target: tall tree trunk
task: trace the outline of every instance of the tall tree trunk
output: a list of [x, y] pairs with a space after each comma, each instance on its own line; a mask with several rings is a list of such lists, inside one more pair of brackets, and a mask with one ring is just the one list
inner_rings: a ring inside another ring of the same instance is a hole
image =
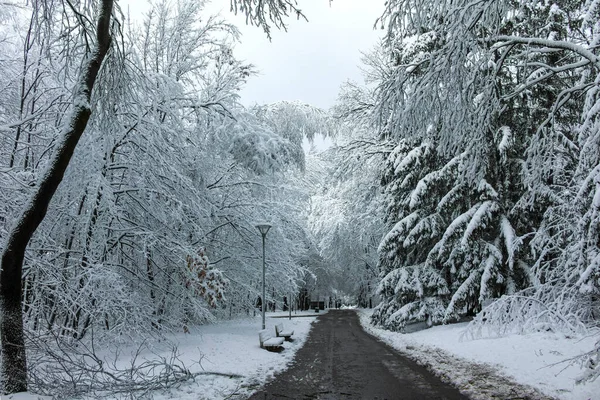
[[5, 392], [10, 394], [27, 390], [27, 367], [24, 340], [23, 326], [21, 277], [24, 255], [27, 244], [46, 214], [48, 206], [63, 177], [77, 144], [85, 129], [91, 114], [90, 103], [91, 93], [101, 66], [110, 46], [110, 23], [114, 0], [101, 0], [97, 25], [97, 41], [96, 46], [85, 63], [75, 88], [74, 101], [69, 119], [64, 129], [62, 139], [58, 142], [46, 172], [41, 178], [33, 194], [8, 235], [1, 259], [0, 286], [0, 329], [2, 352], [2, 377]]

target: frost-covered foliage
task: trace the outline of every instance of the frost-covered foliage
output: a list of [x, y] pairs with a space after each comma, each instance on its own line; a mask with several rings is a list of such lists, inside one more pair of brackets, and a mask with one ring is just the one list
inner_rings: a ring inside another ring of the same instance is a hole
[[[597, 2], [540, 2], [536, 0], [483, 2], [422, 0], [396, 0], [387, 2], [381, 21], [387, 24], [388, 34], [376, 68], [376, 124], [383, 140], [396, 142], [396, 149], [389, 155], [383, 175], [386, 193], [388, 233], [380, 244], [380, 267], [384, 300], [372, 321], [385, 326], [398, 326], [394, 311], [411, 316], [402, 322], [424, 320], [424, 314], [413, 310], [411, 294], [422, 291], [406, 288], [404, 277], [417, 268], [436, 270], [449, 292], [440, 291], [437, 297], [446, 309], [440, 321], [477, 311], [492, 299], [501, 298], [473, 323], [478, 326], [503, 327], [512, 333], [538, 329], [543, 326], [559, 331], [568, 326], [578, 332], [598, 325], [600, 293], [599, 252], [599, 99], [600, 60], [598, 53], [600, 10]], [[600, 372], [590, 355], [592, 370], [586, 379], [594, 379]], [[435, 276], [430, 287], [441, 280]]]
[[313, 182], [312, 205], [309, 217], [309, 223], [320, 252], [337, 278], [334, 287], [341, 292], [351, 298], [362, 307], [367, 307], [376, 302], [375, 285], [377, 253], [376, 248], [383, 231], [383, 207], [380, 186], [378, 182], [381, 162], [390, 149], [385, 143], [378, 143], [376, 132], [369, 128], [370, 121], [368, 116], [372, 109], [372, 93], [352, 83], [347, 83], [344, 87], [332, 112], [337, 125], [328, 129], [333, 134], [331, 147], [322, 153], [313, 152], [309, 157], [307, 171]]
[[298, 18], [306, 18], [302, 12], [297, 6], [297, 0], [230, 0], [231, 10], [236, 14], [239, 12], [246, 15], [246, 22], [263, 28], [268, 37], [271, 38], [271, 24], [278, 28], [287, 29], [284, 21], [285, 17], [292, 15]]
[[382, 232], [382, 216], [379, 190], [377, 180], [377, 161], [365, 157], [360, 159], [354, 158], [354, 151], [335, 146], [320, 154], [313, 154], [308, 157], [308, 174], [319, 174], [313, 187], [309, 220], [310, 226], [321, 254], [337, 279], [332, 286], [341, 292], [352, 297], [362, 306], [368, 306], [369, 299], [373, 297], [375, 284], [376, 243]]
[[322, 110], [304, 103], [283, 101], [266, 105], [252, 107], [244, 116], [244, 120], [235, 122], [230, 129], [233, 134], [230, 151], [236, 160], [256, 172], [261, 173], [280, 171], [292, 166], [305, 170], [305, 157], [302, 145], [304, 139], [313, 140], [316, 135], [328, 136], [334, 133], [335, 125], [328, 114]]
[[[92, 99], [93, 115], [43, 223], [29, 244], [24, 265], [23, 286], [25, 325], [32, 335], [48, 332], [66, 338], [104, 340], [149, 334], [250, 311], [255, 307], [260, 287], [261, 238], [254, 225], [259, 220], [269, 219], [274, 226], [267, 239], [267, 263], [277, 262], [277, 268], [269, 268], [267, 283], [270, 287], [268, 300], [280, 302], [295, 289], [304, 271], [298, 260], [304, 256], [308, 230], [301, 216], [309, 200], [298, 183], [304, 166], [298, 145], [317, 122], [306, 117], [308, 106], [297, 104], [292, 107], [271, 105], [286, 110], [283, 116], [245, 109], [238, 103], [238, 91], [255, 69], [233, 57], [233, 44], [238, 36], [237, 29], [218, 17], [207, 15], [203, 1], [154, 2], [138, 27], [118, 17], [113, 46], [104, 63]], [[48, 160], [59, 133], [79, 65], [71, 63], [84, 57], [89, 26], [78, 23], [80, 18], [93, 20], [93, 2], [22, 2], [11, 26], [2, 25], [0, 34], [12, 40], [0, 41], [3, 60], [0, 64], [0, 146], [3, 158], [0, 180], [0, 239], [4, 236]]]
[[210, 265], [208, 258], [205, 253], [205, 249], [200, 249], [195, 256], [188, 255], [186, 259], [187, 267], [184, 278], [186, 287], [190, 287], [194, 289], [194, 295], [204, 297], [211, 307], [215, 307], [221, 302], [225, 301], [225, 290], [228, 283], [227, 279], [223, 277], [223, 273]]
[[[465, 337], [469, 338], [492, 337], [499, 337], [511, 334], [520, 334], [538, 331], [556, 332], [568, 335], [580, 335], [587, 332], [587, 328], [583, 321], [587, 320], [586, 316], [581, 314], [582, 310], [579, 303], [586, 299], [576, 293], [567, 294], [563, 291], [556, 291], [554, 287], [543, 290], [539, 287], [532, 287], [513, 294], [503, 296], [486, 307], [475, 317], [465, 332]], [[559, 302], [553, 297], [557, 295], [561, 297]]]
[[430, 325], [444, 321], [446, 306], [443, 300], [448, 293], [447, 283], [437, 270], [422, 265], [411, 266], [395, 269], [383, 277], [377, 289], [383, 300], [374, 311], [378, 314], [376, 318], [380, 321], [379, 325], [387, 329], [397, 331], [402, 330], [407, 322], [418, 321], [425, 321]]
[[[462, 314], [476, 312], [483, 301], [528, 285], [529, 270], [519, 258], [519, 243], [512, 222], [517, 216], [502, 210], [511, 210], [504, 203], [508, 201], [484, 179], [478, 182], [468, 182], [460, 178], [469, 160], [468, 151], [449, 159], [444, 159], [430, 142], [415, 144], [403, 139], [388, 157], [383, 180], [388, 208], [388, 221], [396, 221], [379, 245], [381, 283], [378, 289], [384, 300], [374, 314], [373, 320], [384, 326], [402, 326], [390, 309], [404, 310], [402, 323], [427, 320], [431, 324], [456, 319]], [[431, 280], [417, 285], [431, 288], [433, 292], [412, 289], [404, 281], [407, 274], [414, 275], [413, 270]], [[416, 310], [413, 303], [423, 303], [418, 312], [406, 313], [406, 310]], [[509, 157], [505, 157], [504, 167], [510, 171]], [[432, 295], [437, 301], [423, 301]], [[498, 152], [513, 153], [499, 147]]]
[[254, 106], [251, 110], [256, 117], [260, 121], [278, 135], [289, 142], [291, 147], [289, 159], [293, 161], [296, 165], [304, 169], [305, 165], [304, 151], [302, 147], [304, 138], [312, 142], [317, 135], [328, 137], [335, 135], [337, 127], [336, 121], [332, 118], [330, 114], [319, 108], [301, 102], [279, 101], [281, 102], [258, 106]]
[[249, 116], [248, 120], [243, 122], [235, 122], [230, 129], [233, 134], [231, 141], [230, 151], [233, 157], [237, 162], [256, 173], [261, 174], [278, 171], [284, 169], [291, 163], [302, 163], [303, 152], [301, 146], [296, 146], [288, 140], [276, 134], [267, 127], [258, 123], [252, 123], [253, 116]]

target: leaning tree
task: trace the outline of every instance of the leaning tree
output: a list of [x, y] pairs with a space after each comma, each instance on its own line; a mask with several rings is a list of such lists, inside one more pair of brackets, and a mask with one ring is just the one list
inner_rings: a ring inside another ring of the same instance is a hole
[[[2, 339], [2, 379], [5, 393], [15, 393], [27, 390], [27, 366], [23, 325], [22, 300], [22, 273], [26, 247], [38, 227], [45, 217], [49, 204], [62, 180], [77, 145], [84, 132], [92, 114], [93, 89], [103, 84], [98, 77], [107, 54], [111, 47], [113, 29], [116, 33], [119, 29], [114, 17], [116, 9], [114, 0], [98, 0], [83, 4], [68, 1], [62, 2], [64, 9], [72, 11], [73, 21], [68, 21], [83, 30], [86, 41], [85, 46], [86, 50], [73, 89], [69, 114], [55, 143], [45, 171], [41, 174], [23, 208], [16, 216], [3, 244], [0, 278], [0, 332]], [[285, 29], [284, 20], [289, 14], [303, 16], [295, 0], [231, 0], [231, 11], [245, 14], [249, 23], [263, 28], [270, 37], [270, 25]], [[87, 8], [95, 17], [96, 23], [92, 24], [88, 15], [77, 7]], [[44, 13], [40, 18], [47, 18]]]

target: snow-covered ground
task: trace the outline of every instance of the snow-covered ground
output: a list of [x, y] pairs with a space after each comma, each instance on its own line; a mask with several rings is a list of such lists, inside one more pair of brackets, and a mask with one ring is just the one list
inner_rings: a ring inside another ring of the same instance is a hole
[[[157, 400], [198, 400], [245, 399], [276, 374], [287, 367], [298, 349], [304, 344], [315, 317], [323, 313], [306, 312], [292, 313], [293, 318], [289, 320], [286, 313], [267, 313], [266, 328], [275, 335], [274, 325], [282, 322], [286, 330], [294, 330], [293, 342], [284, 342], [284, 350], [280, 352], [270, 352], [259, 347], [258, 332], [261, 326], [260, 316], [218, 322], [191, 328], [189, 334], [183, 333], [171, 336], [168, 341], [148, 344], [147, 349], [138, 357], [138, 362], [143, 362], [144, 358], [169, 357], [173, 344], [177, 346], [180, 361], [193, 373], [203, 372], [194, 381], [186, 382], [175, 388], [147, 393], [142, 397]], [[122, 367], [130, 364], [137, 347], [119, 348], [118, 364]], [[24, 393], [11, 396], [2, 396], [2, 399], [23, 400], [52, 399], [47, 397]], [[125, 394], [120, 396], [102, 397], [108, 399], [132, 398]], [[105, 349], [104, 353], [109, 358], [114, 349]], [[94, 394], [91, 398], [98, 398], [98, 394]], [[135, 393], [135, 399], [142, 393]]]
[[202, 354], [201, 365], [204, 371], [215, 372], [226, 375], [202, 375], [196, 378], [196, 381], [182, 386], [178, 389], [153, 396], [155, 400], [179, 399], [183, 400], [216, 399], [245, 399], [278, 372], [283, 371], [292, 360], [297, 350], [303, 346], [316, 315], [312, 312], [293, 314], [293, 319], [272, 317], [288, 315], [285, 313], [269, 313], [266, 322], [266, 328], [275, 335], [274, 325], [282, 322], [286, 330], [290, 329], [294, 331], [293, 342], [284, 342], [284, 349], [281, 353], [267, 351], [259, 347], [258, 333], [261, 322], [260, 315], [255, 318], [224, 321], [198, 327], [192, 330], [190, 334], [181, 334], [176, 339], [180, 351], [190, 357], [190, 361], [195, 361]]
[[[396, 333], [372, 327], [368, 322], [371, 310], [359, 310], [359, 316], [365, 330], [432, 370], [444, 380], [452, 382], [472, 399], [501, 399], [512, 398], [582, 400], [600, 399], [600, 381], [579, 385], [574, 382], [581, 373], [580, 365], [566, 361], [591, 348], [596, 338], [566, 338], [548, 334], [516, 335], [498, 339], [460, 340], [466, 323], [441, 326], [409, 334]], [[294, 342], [285, 342], [283, 351], [279, 353], [264, 350], [259, 347], [257, 332], [260, 328], [260, 317], [223, 321], [193, 328], [189, 334], [179, 334], [169, 338], [177, 345], [180, 358], [193, 373], [203, 371], [195, 380], [165, 391], [155, 391], [145, 397], [157, 400], [197, 400], [244, 399], [279, 372], [285, 369], [292, 360], [296, 352], [304, 343], [317, 313], [309, 312], [302, 314], [294, 314], [294, 318], [272, 318], [284, 313], [269, 313], [266, 323], [269, 330], [273, 332], [276, 323], [283, 322], [286, 328], [294, 329]], [[22, 394], [8, 399], [15, 400], [30, 400], [39, 398]], [[155, 354], [168, 356], [169, 352], [166, 345], [163, 355], [157, 351], [162, 345], [157, 343], [154, 348]], [[123, 350], [120, 359], [125, 364], [130, 361], [127, 352]]]
[[365, 330], [432, 370], [443, 379], [454, 383], [464, 393], [475, 399], [529, 398], [534, 399], [554, 398], [568, 400], [600, 400], [600, 381], [590, 382], [584, 385], [576, 385], [576, 379], [582, 373], [579, 364], [568, 361], [574, 357], [591, 349], [598, 337], [567, 338], [552, 334], [539, 333], [527, 335], [514, 335], [502, 338], [471, 340], [462, 340], [461, 335], [467, 324], [462, 323], [436, 327], [408, 334], [396, 333], [374, 327], [369, 324], [370, 310], [359, 310], [360, 319]]

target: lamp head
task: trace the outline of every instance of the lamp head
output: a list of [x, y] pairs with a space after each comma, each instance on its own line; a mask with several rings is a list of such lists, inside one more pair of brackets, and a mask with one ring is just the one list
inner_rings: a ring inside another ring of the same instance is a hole
[[266, 236], [268, 232], [271, 227], [271, 225], [267, 223], [259, 223], [261, 224], [257, 224], [256, 226], [259, 230], [262, 235], [262, 236]]

